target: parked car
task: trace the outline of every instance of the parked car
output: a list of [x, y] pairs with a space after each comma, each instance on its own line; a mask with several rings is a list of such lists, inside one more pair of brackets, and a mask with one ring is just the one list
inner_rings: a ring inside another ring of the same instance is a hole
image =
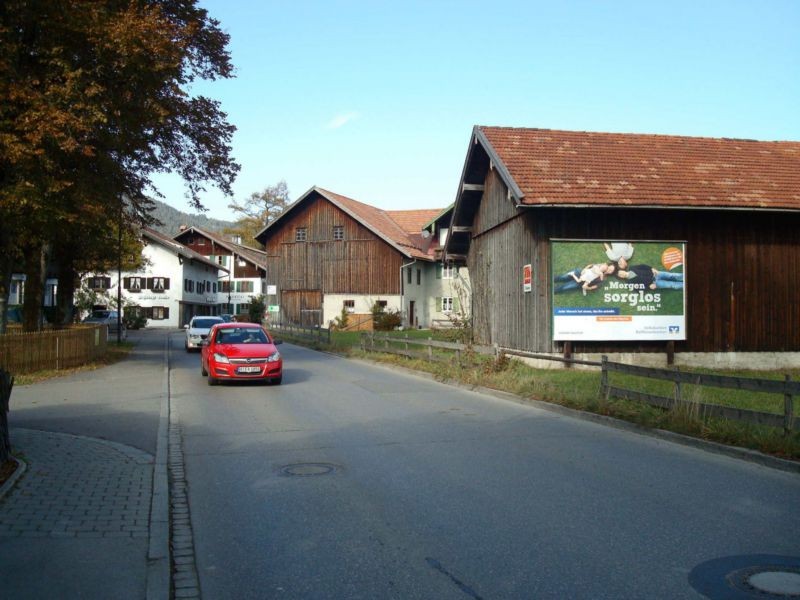
[[83, 320], [83, 323], [97, 325], [106, 325], [108, 328], [108, 334], [109, 338], [116, 337], [119, 323], [121, 330], [121, 339], [127, 339], [127, 331], [124, 322], [118, 322], [118, 312], [114, 310], [94, 310], [90, 315]]
[[224, 322], [228, 323], [234, 321], [234, 318], [232, 314], [221, 314], [220, 316]]
[[195, 349], [199, 349], [203, 340], [206, 338], [211, 328], [215, 325], [224, 321], [219, 317], [213, 316], [197, 316], [192, 318], [189, 324], [184, 326], [186, 333], [185, 348], [188, 353]]
[[214, 385], [223, 380], [257, 380], [278, 384], [282, 383], [282, 357], [276, 346], [282, 341], [273, 339], [266, 330], [258, 324], [244, 323], [226, 323], [216, 325], [212, 328], [207, 339], [203, 342], [201, 350], [201, 374], [208, 377], [208, 385]]

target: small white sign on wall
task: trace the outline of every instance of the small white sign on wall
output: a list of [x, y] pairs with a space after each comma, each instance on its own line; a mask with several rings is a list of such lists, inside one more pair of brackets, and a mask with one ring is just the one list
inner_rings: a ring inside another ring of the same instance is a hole
[[277, 295], [277, 286], [275, 285], [267, 285], [267, 292], [266, 290], [267, 295]]

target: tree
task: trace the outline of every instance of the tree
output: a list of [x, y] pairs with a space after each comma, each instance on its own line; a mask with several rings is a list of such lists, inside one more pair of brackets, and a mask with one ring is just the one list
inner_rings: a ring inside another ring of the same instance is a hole
[[245, 245], [253, 244], [256, 234], [283, 212], [290, 205], [289, 192], [286, 182], [282, 180], [277, 184], [265, 187], [263, 191], [253, 193], [241, 203], [234, 201], [228, 206], [239, 216], [234, 226], [225, 229], [225, 233], [240, 236], [242, 241]]
[[[84, 222], [119, 224], [129, 232], [150, 220], [151, 203], [144, 192], [160, 195], [150, 180], [156, 172], [175, 171], [183, 177], [192, 207], [202, 210], [199, 195], [210, 181], [228, 195], [239, 168], [230, 156], [233, 128], [215, 100], [189, 94], [188, 87], [198, 79], [213, 80], [232, 76], [227, 36], [196, 0], [6, 0], [0, 4], [0, 228], [0, 273], [4, 279], [12, 252], [21, 250], [27, 258], [39, 254], [65, 237]], [[30, 268], [36, 271], [36, 260], [29, 259]], [[127, 210], [119, 213], [124, 198]], [[0, 294], [5, 286], [0, 277]]]

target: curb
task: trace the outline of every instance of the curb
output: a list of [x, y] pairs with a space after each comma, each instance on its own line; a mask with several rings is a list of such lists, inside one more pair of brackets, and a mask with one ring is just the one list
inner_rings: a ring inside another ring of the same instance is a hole
[[168, 436], [170, 397], [169, 374], [169, 348], [170, 338], [167, 334], [164, 351], [164, 381], [162, 393], [153, 476], [153, 488], [149, 526], [149, 544], [147, 557], [146, 594], [147, 600], [169, 600], [171, 593], [170, 557], [169, 536], [169, 490], [167, 469], [168, 455]]
[[515, 403], [535, 407], [553, 413], [608, 426], [629, 432], [658, 439], [757, 464], [770, 468], [800, 475], [800, 462], [779, 458], [750, 449], [727, 445], [665, 430], [649, 428], [613, 417], [583, 411], [486, 387], [469, 385], [453, 380], [441, 380], [429, 373], [398, 365], [388, 366], [384, 363], [367, 359], [353, 358], [323, 351], [323, 353], [354, 361], [381, 367], [393, 371], [400, 371], [449, 386], [490, 396]]
[[17, 463], [17, 467], [13, 474], [12, 474], [0, 488], [0, 500], [2, 500], [11, 490], [15, 485], [17, 481], [27, 470], [27, 463], [21, 459], [12, 456], [11, 460]]

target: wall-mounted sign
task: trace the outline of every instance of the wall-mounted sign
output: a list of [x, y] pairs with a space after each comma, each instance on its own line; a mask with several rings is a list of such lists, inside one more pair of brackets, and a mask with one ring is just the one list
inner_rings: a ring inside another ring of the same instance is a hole
[[277, 286], [275, 285], [267, 285], [267, 289], [266, 294], [269, 295], [277, 295]]
[[601, 240], [583, 240], [579, 241], [551, 241], [553, 340], [615, 341], [632, 340], [686, 340], [686, 298], [684, 281], [686, 248], [684, 242], [653, 242], [647, 241], [605, 242]]
[[273, 313], [278, 313], [280, 312], [279, 307], [278, 305], [269, 305], [268, 308], [268, 312]]
[[532, 265], [528, 264], [523, 266], [523, 292], [532, 292]]

